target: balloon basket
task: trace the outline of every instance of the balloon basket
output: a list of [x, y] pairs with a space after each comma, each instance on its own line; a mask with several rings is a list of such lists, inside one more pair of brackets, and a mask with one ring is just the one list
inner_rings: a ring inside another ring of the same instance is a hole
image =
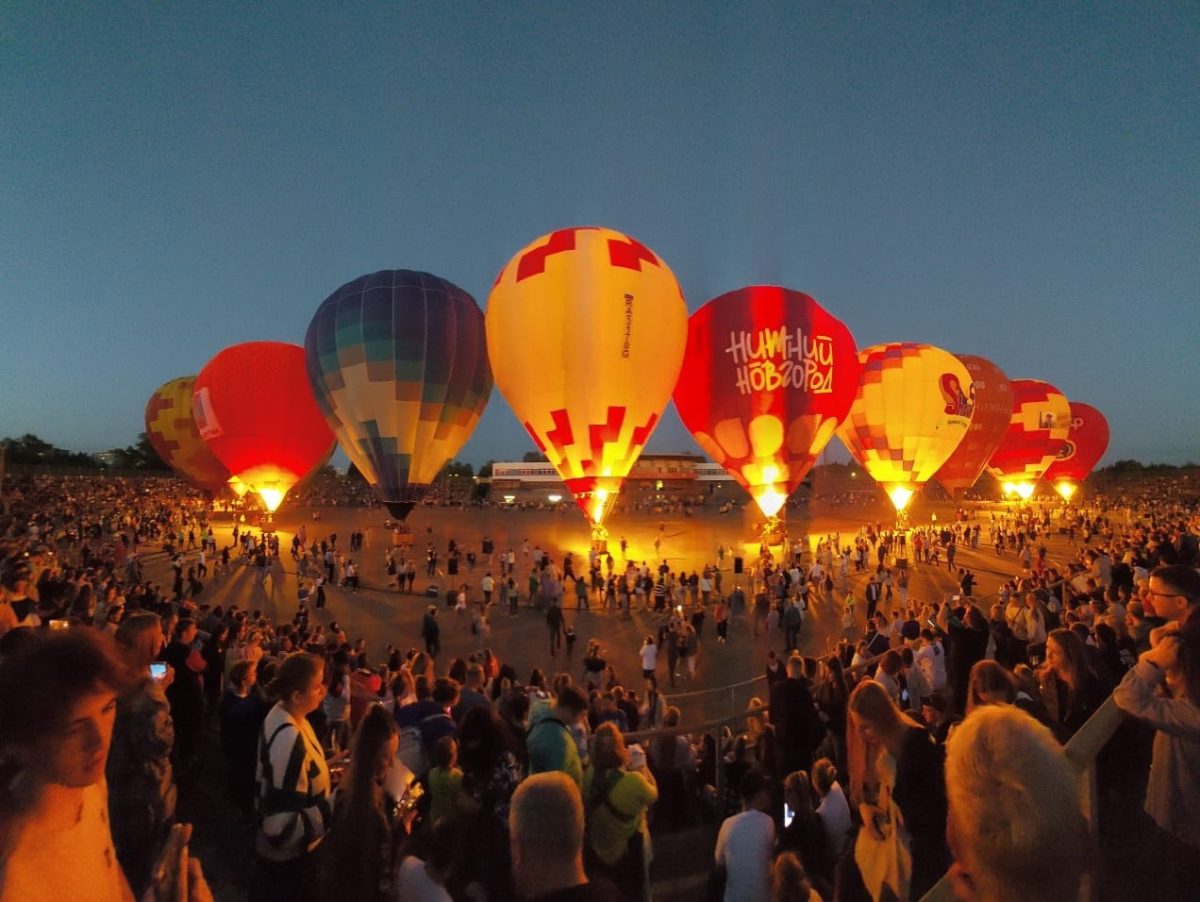
[[786, 525], [779, 517], [770, 517], [763, 525], [759, 539], [760, 545], [768, 547], [785, 544], [787, 540], [787, 532]]
[[598, 524], [593, 524], [591, 532], [591, 546], [594, 551], [600, 554], [605, 554], [608, 550], [608, 542], [609, 534], [606, 528]]

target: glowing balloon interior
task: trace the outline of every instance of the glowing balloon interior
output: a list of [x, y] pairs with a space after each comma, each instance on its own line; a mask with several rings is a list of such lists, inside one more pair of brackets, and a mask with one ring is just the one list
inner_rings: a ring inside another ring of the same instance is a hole
[[615, 503], [624, 479], [652, 433], [675, 385], [686, 340], [687, 308], [674, 274], [655, 253], [628, 235], [602, 228], [569, 228], [543, 236], [519, 251], [498, 274], [490, 294], [486, 315], [487, 347], [496, 384], [538, 447], [545, 454], [592, 523], [598, 526]]
[[934, 346], [911, 343], [894, 343], [871, 346], [858, 354], [864, 369], [855, 400], [838, 434], [854, 458], [884, 488], [898, 513], [903, 511], [922, 484], [934, 475], [965, 436], [971, 420], [970, 373], [960, 360], [948, 352]]
[[854, 401], [861, 369], [851, 332], [808, 295], [775, 286], [752, 286], [729, 292], [709, 301], [689, 318], [687, 347], [674, 398], [680, 417], [702, 449], [748, 491], [766, 518], [775, 516], [808, 473]]

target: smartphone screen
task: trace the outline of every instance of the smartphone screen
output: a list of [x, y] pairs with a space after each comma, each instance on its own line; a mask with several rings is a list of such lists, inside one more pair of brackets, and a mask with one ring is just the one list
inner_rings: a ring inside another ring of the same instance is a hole
[[783, 826], [786, 827], [790, 826], [794, 818], [794, 812], [785, 801], [784, 807], [783, 820]]
[[165, 678], [167, 674], [167, 664], [160, 662], [154, 662], [149, 665], [150, 677], [155, 680], [161, 680]]

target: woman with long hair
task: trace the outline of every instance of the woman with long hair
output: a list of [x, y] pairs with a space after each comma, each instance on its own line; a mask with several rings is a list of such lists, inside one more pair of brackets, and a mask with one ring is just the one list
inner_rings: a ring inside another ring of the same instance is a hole
[[813, 698], [826, 725], [832, 748], [832, 757], [840, 770], [844, 771], [846, 764], [846, 745], [847, 707], [850, 693], [841, 659], [838, 655], [833, 654], [823, 658], [820, 678], [813, 690]]
[[394, 762], [398, 746], [398, 733], [394, 719], [380, 706], [372, 705], [358, 726], [351, 744], [351, 757], [334, 798], [331, 832], [324, 849], [321, 871], [323, 898], [345, 900], [349, 902], [379, 902], [388, 897], [394, 862], [394, 822], [391, 801], [385, 790], [385, 782]]
[[648, 899], [649, 833], [646, 820], [648, 809], [658, 798], [657, 785], [641, 751], [633, 762], [621, 734], [612, 722], [599, 725], [592, 738], [590, 762], [583, 781], [583, 793], [588, 829], [585, 853], [592, 862], [592, 871], [608, 877], [620, 889], [623, 899], [638, 900]]
[[779, 835], [779, 851], [797, 853], [811, 872], [825, 874], [831, 870], [832, 861], [826, 849], [827, 843], [824, 827], [814, 808], [815, 795], [808, 773], [804, 771], [794, 771], [786, 777], [783, 784], [785, 808], [783, 828]]
[[331, 781], [324, 750], [306, 716], [320, 708], [326, 689], [324, 659], [309, 652], [294, 652], [284, 660], [266, 689], [266, 696], [276, 702], [265, 718], [259, 741], [257, 777], [261, 820], [256, 840], [257, 864], [253, 897], [268, 902], [306, 902], [320, 897], [316, 852], [328, 832], [332, 814], [330, 804]]
[[1016, 696], [1016, 681], [1010, 672], [994, 660], [984, 660], [976, 663], [972, 668], [969, 678], [965, 712], [967, 716], [976, 708], [984, 705], [1013, 704]]
[[490, 707], [479, 705], [468, 709], [458, 730], [459, 762], [463, 772], [463, 789], [478, 813], [472, 821], [465, 860], [468, 864], [466, 877], [469, 882], [478, 882], [487, 888], [491, 898], [511, 897], [509, 849], [507, 827], [510, 801], [521, 777], [513, 740], [506, 725]]
[[[943, 749], [935, 744], [926, 729], [897, 707], [882, 685], [868, 679], [857, 685], [849, 701], [851, 728], [848, 732], [849, 765], [853, 800], [858, 804], [864, 826], [855, 849], [865, 883], [873, 897], [879, 897], [885, 883], [900, 897], [920, 898], [947, 870], [951, 859], [945, 842], [946, 810]], [[867, 862], [879, 863], [894, 853], [893, 863], [883, 873], [862, 867]], [[904, 846], [912, 859], [905, 865]], [[886, 847], [880, 856], [879, 846]]]
[[1084, 643], [1070, 628], [1060, 628], [1049, 633], [1046, 644], [1046, 663], [1038, 673], [1044, 703], [1048, 709], [1055, 733], [1064, 744], [1082, 726], [1104, 700], [1099, 680], [1089, 664]]

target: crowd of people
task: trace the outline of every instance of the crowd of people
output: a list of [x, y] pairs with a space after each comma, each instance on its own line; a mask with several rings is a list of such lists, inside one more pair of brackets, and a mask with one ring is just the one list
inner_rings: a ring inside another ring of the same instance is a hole
[[[310, 572], [296, 616], [287, 622], [205, 603], [202, 583], [225, 567], [277, 567], [281, 549], [243, 529], [231, 550], [213, 542], [202, 498], [167, 480], [25, 477], [6, 486], [7, 511], [0, 532], [0, 898], [129, 899], [171, 886], [193, 900], [212, 895], [175, 816], [216, 737], [229, 800], [255, 837], [255, 864], [244, 885], [253, 899], [649, 899], [655, 833], [702, 820], [718, 825], [709, 892], [724, 899], [918, 898], [946, 874], [962, 899], [1076, 898], [1094, 860], [1075, 775], [1062, 748], [1109, 696], [1154, 738], [1145, 807], [1165, 886], [1183, 886], [1200, 841], [1194, 804], [1200, 764], [1200, 590], [1194, 509], [1157, 506], [1125, 525], [1084, 509], [1059, 522], [1078, 536], [1077, 559], [1056, 567], [1042, 550], [1049, 513], [923, 527], [903, 534], [868, 525], [853, 539], [825, 536], [810, 553], [762, 557], [739, 585], [722, 584], [719, 565], [686, 575], [630, 564], [615, 574], [611, 556], [556, 563], [538, 548], [521, 549], [526, 602], [544, 610], [554, 649], [572, 640], [559, 616], [569, 584], [579, 605], [661, 614], [659, 633], [645, 637], [637, 680], [621, 680], [596, 642], [579, 659], [583, 671], [519, 674], [488, 646], [484, 625], [492, 607], [505, 611], [516, 576], [506, 564], [464, 607], [478, 639], [474, 653], [446, 660], [434, 631], [423, 628], [425, 651], [389, 646], [385, 660], [371, 661], [364, 641], [312, 621], [325, 582], [354, 587], [333, 541], [299, 538], [291, 553]], [[694, 648], [707, 612], [721, 628], [740, 613], [782, 641], [768, 650], [765, 689], [740, 722], [724, 732], [691, 735], [657, 681], [695, 672]], [[952, 548], [978, 546], [983, 535], [1022, 556], [1022, 574], [985, 599], [969, 585], [940, 603], [911, 598], [895, 558], [956, 569]], [[824, 656], [802, 656], [793, 614], [819, 604], [854, 610], [851, 574], [866, 578], [867, 628]], [[173, 562], [170, 589], [143, 579], [142, 559], [154, 552]], [[1137, 731], [1111, 754], [1121, 767], [1138, 757]], [[406, 573], [411, 560], [398, 556], [389, 565]]]

